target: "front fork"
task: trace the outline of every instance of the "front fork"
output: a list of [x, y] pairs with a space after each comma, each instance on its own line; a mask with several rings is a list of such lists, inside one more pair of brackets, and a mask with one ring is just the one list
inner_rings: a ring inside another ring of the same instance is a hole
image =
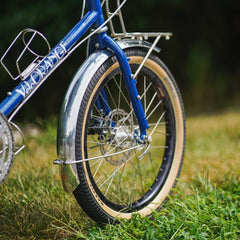
[[[138, 123], [140, 131], [140, 137], [141, 141], [145, 141], [147, 138], [146, 129], [148, 129], [149, 128], [140, 98], [136, 87], [136, 83], [135, 79], [132, 78], [133, 75], [129, 65], [128, 60], [122, 49], [120, 47], [113, 39], [106, 34], [101, 35], [101, 42], [110, 49], [112, 50], [116, 57], [119, 63], [120, 67], [128, 92]], [[103, 101], [107, 101], [107, 99], [105, 100]]]

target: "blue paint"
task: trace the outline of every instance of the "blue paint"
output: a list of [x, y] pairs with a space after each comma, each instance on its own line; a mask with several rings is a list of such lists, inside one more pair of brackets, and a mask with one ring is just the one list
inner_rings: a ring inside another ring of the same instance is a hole
[[[100, 0], [88, 0], [86, 1], [89, 11], [75, 26], [56, 46], [43, 60], [41, 63], [28, 78], [20, 83], [12, 92], [0, 105], [0, 110], [5, 116], [9, 116], [17, 106], [21, 104], [24, 99], [27, 99], [36, 88], [59, 62], [68, 52], [90, 28], [98, 28], [104, 23], [104, 19]], [[90, 52], [95, 51], [95, 44], [97, 43], [100, 49], [108, 47], [116, 56], [119, 62], [120, 66], [130, 98], [132, 102], [135, 114], [137, 118], [141, 133], [141, 139], [146, 133], [146, 129], [149, 128], [144, 112], [141, 102], [138, 98], [138, 92], [136, 87], [135, 80], [131, 78], [132, 74], [128, 61], [123, 51], [115, 41], [104, 32], [97, 34], [92, 38], [90, 45]], [[102, 101], [99, 100], [99, 104], [104, 105], [104, 109], [107, 115], [110, 111], [106, 103], [108, 102], [105, 95], [106, 100]]]

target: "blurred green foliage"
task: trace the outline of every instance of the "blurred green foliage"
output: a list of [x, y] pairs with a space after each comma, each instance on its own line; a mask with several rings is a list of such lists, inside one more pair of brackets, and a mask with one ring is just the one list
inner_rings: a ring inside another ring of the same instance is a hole
[[[239, 99], [240, 79], [239, 45], [240, 39], [240, 0], [214, 0], [210, 1], [204, 0], [129, 0], [123, 9], [128, 31], [170, 31], [175, 34], [170, 41], [161, 40], [159, 45], [162, 49], [160, 56], [169, 68], [175, 77], [181, 90], [187, 111], [194, 113], [200, 111], [219, 110], [237, 103]], [[76, 0], [67, 1], [59, 0], [32, 1], [28, 0], [8, 0], [2, 5], [0, 11], [0, 55], [4, 52], [11, 41], [22, 29], [29, 27], [39, 30], [47, 37], [52, 46], [60, 40], [80, 18], [82, 5], [82, 1]], [[85, 45], [71, 56], [50, 78], [20, 113], [27, 118], [33, 116], [43, 116], [59, 113], [63, 97], [69, 83], [78, 67], [85, 57]], [[0, 92], [1, 100], [5, 98], [6, 92], [10, 90], [16, 85], [1, 67], [0, 72]]]

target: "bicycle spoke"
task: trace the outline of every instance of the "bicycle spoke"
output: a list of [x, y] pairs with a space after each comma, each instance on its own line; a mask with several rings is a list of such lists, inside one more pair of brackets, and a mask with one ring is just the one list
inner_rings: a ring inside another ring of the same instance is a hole
[[[114, 77], [114, 81], [116, 85], [119, 90], [119, 93], [121, 93], [121, 95], [125, 101], [125, 102], [129, 107], [131, 110], [131, 107], [129, 103], [130, 102], [128, 98], [127, 98], [122, 90], [122, 89], [117, 82], [117, 81]], [[121, 81], [122, 83], [122, 79], [121, 77]]]
[[160, 105], [162, 104], [162, 100], [158, 102], [158, 103], [147, 117], [147, 121], [159, 106]]
[[[137, 167], [135, 168], [133, 164], [132, 166], [133, 170], [135, 170], [132, 172], [136, 174], [133, 174], [139, 177], [139, 178], [142, 191], [143, 192], [144, 187], [143, 185], [144, 179], [140, 165], [140, 163], [141, 159], [140, 161], [137, 157], [136, 159], [137, 163]], [[136, 153], [135, 155], [137, 155]], [[133, 182], [135, 182], [134, 180]]]
[[153, 102], [157, 95], [157, 92], [155, 92], [155, 93], [152, 97], [152, 98], [148, 104], [148, 106], [145, 113], [147, 116], [147, 113]]
[[[122, 78], [121, 76], [120, 81], [119, 86], [120, 84], [119, 88], [118, 99], [118, 109], [120, 109], [121, 103], [122, 89]], [[116, 83], [115, 77], [114, 80]]]
[[[99, 163], [97, 168], [96, 169], [94, 174], [93, 172], [93, 177], [95, 177], [102, 164], [104, 160], [103, 157], [101, 160], [100, 158], [97, 162]], [[97, 182], [100, 180], [95, 181]]]
[[132, 157], [126, 161], [126, 163], [120, 166], [119, 167], [119, 168], [114, 171], [99, 187], [100, 188], [102, 188], [103, 185], [109, 181], [109, 179], [111, 179], [116, 175], [117, 171], [118, 171], [128, 162], [132, 159]]
[[146, 88], [147, 81], [145, 75], [144, 78], [144, 91], [140, 97], [140, 99], [141, 101], [143, 97], [144, 99], [144, 110], [146, 115], [147, 101], [147, 93], [151, 86], [152, 86], [152, 82], [149, 83], [147, 87]]
[[155, 132], [154, 133], [158, 135], [167, 136], [169, 134], [164, 133], [166, 132], [155, 130]]
[[151, 137], [158, 125], [160, 121], [161, 121], [165, 114], [165, 111], [164, 111], [158, 120], [151, 133], [149, 136]]
[[158, 149], [167, 149], [169, 147], [167, 146], [150, 146], [151, 149], [155, 149], [153, 148]]
[[[101, 92], [99, 95], [109, 109], [111, 110], [111, 107], [110, 107], [108, 102], [107, 101], [104, 97], [104, 95], [103, 97]], [[105, 114], [106, 114], [106, 113], [105, 112]]]
[[115, 101], [110, 90], [109, 89], [108, 85], [105, 86], [105, 87], [113, 103], [115, 109], [118, 108], [116, 103], [115, 102]]

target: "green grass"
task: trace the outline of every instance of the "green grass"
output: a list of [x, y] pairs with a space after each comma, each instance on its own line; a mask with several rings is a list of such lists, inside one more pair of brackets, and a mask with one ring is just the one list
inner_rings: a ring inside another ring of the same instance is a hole
[[152, 217], [141, 219], [138, 215], [127, 221], [123, 221], [118, 225], [110, 225], [100, 226], [87, 217], [78, 205], [73, 196], [64, 192], [62, 188], [57, 166], [52, 165], [52, 160], [56, 159], [55, 140], [56, 136], [55, 121], [46, 124], [41, 122], [42, 129], [41, 133], [35, 137], [31, 136], [26, 137], [27, 148], [17, 156], [10, 173], [4, 184], [0, 186], [0, 239], [115, 239], [235, 239], [240, 239], [240, 144], [240, 113], [236, 112], [210, 116], [195, 117], [187, 119], [187, 136], [186, 155], [180, 180], [171, 197], [160, 212], [154, 212]]

